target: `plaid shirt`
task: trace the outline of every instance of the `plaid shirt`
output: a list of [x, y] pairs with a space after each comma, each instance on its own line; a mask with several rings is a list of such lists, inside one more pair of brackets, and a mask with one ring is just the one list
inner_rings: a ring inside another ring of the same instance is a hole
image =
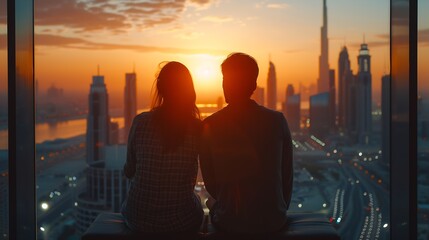
[[130, 228], [137, 231], [152, 232], [179, 232], [193, 230], [197, 230], [202, 221], [203, 213], [200, 202], [194, 193], [194, 187], [196, 180], [198, 165], [198, 153], [197, 144], [199, 140], [197, 131], [188, 130], [185, 135], [183, 143], [173, 152], [164, 152], [158, 131], [156, 132], [153, 120], [153, 112], [145, 112], [135, 117], [130, 131], [128, 143], [127, 159], [124, 169], [125, 174], [131, 181], [127, 197], [122, 208], [122, 212]]

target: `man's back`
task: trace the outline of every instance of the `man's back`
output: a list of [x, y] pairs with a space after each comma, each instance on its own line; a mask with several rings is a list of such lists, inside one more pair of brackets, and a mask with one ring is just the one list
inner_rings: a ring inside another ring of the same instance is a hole
[[202, 170], [207, 190], [217, 201], [215, 206], [212, 210], [214, 224], [218, 225], [223, 231], [238, 232], [270, 232], [278, 230], [286, 223], [286, 213], [290, 200], [290, 196], [292, 189], [292, 150], [290, 133], [286, 121], [281, 113], [269, 110], [250, 100], [244, 103], [234, 105], [230, 104], [225, 108], [209, 117], [204, 122], [204, 129], [202, 149], [200, 156]]

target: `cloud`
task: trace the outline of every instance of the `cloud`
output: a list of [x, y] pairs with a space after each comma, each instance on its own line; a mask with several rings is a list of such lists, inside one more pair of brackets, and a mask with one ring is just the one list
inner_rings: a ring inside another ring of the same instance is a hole
[[203, 21], [204, 21], [216, 23], [222, 23], [229, 22], [235, 20], [231, 17], [221, 16], [207, 16], [200, 19]]
[[[169, 0], [91, 0], [37, 0], [35, 3], [35, 23], [36, 27], [63, 27], [73, 32], [80, 33], [84, 32], [91, 33], [99, 31], [106, 31], [114, 33], [123, 33], [128, 31], [134, 27], [145, 28], [143, 29], [154, 27], [158, 25], [167, 24], [177, 21], [189, 5], [200, 8], [204, 8], [218, 0], [177, 0], [173, 1]], [[6, 9], [2, 7], [0, 10], [0, 24], [6, 23]], [[1, 6], [5, 6], [7, 0], [0, 0]]]
[[[116, 13], [111, 11], [107, 11], [103, 6], [92, 6], [93, 1], [89, 2], [85, 2], [72, 0], [39, 0], [35, 2], [35, 26], [61, 26], [83, 32], [88, 32], [102, 30], [106, 30], [118, 33], [122, 32], [131, 27], [131, 24], [127, 22], [127, 18], [122, 14]], [[95, 1], [95, 3], [107, 3], [107, 1]]]
[[272, 9], [285, 9], [289, 7], [289, 5], [285, 3], [269, 3], [271, 4], [267, 4], [266, 7]]
[[[79, 38], [59, 36], [55, 35], [47, 34], [36, 34], [35, 36], [36, 50], [39, 47], [59, 47], [72, 49], [93, 50], [127, 50], [141, 52], [150, 52], [169, 53], [192, 54], [210, 53], [213, 54], [224, 55], [228, 52], [221, 50], [199, 49], [192, 49], [182, 48], [168, 47], [150, 46], [144, 45], [122, 44], [95, 42]], [[6, 37], [3, 33], [0, 37], [0, 43], [2, 43]], [[1, 44], [0, 45], [0, 49], [6, 47]]]

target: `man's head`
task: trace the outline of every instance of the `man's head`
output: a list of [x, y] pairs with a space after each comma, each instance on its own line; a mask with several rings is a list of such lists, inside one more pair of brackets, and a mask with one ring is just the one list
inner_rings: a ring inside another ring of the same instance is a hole
[[222, 70], [223, 78], [223, 87], [226, 103], [236, 102], [240, 102], [249, 99], [255, 89], [257, 85], [256, 81], [259, 73], [259, 69], [256, 60], [252, 57], [246, 54], [242, 53], [232, 53], [224, 60], [221, 66]]

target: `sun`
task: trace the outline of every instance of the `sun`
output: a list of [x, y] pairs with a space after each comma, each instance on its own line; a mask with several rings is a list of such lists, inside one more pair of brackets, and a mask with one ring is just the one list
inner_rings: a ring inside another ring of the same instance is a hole
[[206, 54], [202, 54], [200, 55], [196, 55], [192, 58], [192, 62], [190, 65], [190, 70], [192, 74], [195, 84], [205, 88], [209, 88], [215, 84], [220, 83], [222, 78], [220, 69], [220, 65], [223, 60], [219, 57], [215, 56]]
[[214, 80], [212, 79], [216, 78], [216, 73], [213, 65], [212, 65], [208, 63], [201, 63], [200, 65], [196, 67], [195, 72], [195, 80], [204, 82]]

